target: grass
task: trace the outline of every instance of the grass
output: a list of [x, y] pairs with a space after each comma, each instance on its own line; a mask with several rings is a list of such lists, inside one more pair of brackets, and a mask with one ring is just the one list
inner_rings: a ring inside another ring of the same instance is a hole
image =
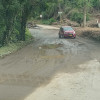
[[49, 18], [51, 19], [47, 19], [35, 20], [37, 22], [35, 23], [47, 25], [52, 25], [53, 22], [55, 22], [57, 21], [53, 18]]
[[9, 43], [9, 44], [5, 46], [0, 48], [0, 56], [1, 58], [14, 52], [20, 49], [26, 45], [32, 42], [34, 39], [28, 29], [26, 30], [26, 34], [25, 38], [26, 36], [26, 41], [20, 41], [16, 43]]

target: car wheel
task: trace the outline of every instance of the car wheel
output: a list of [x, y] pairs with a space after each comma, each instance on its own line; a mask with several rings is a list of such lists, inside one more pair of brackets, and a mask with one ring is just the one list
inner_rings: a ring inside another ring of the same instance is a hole
[[61, 38], [61, 35], [59, 33], [59, 38]]
[[76, 37], [73, 37], [74, 40]]
[[61, 38], [64, 38], [64, 35], [62, 33]]

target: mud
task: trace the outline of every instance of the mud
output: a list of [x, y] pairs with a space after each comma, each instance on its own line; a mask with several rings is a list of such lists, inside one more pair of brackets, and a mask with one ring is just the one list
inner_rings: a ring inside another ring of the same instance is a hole
[[60, 44], [47, 44], [40, 47], [41, 50], [42, 48], [45, 49], [55, 49], [59, 47], [62, 47], [64, 45]]
[[54, 27], [55, 28], [48, 26], [41, 26], [41, 28], [37, 29], [30, 29], [30, 31], [35, 38], [34, 42], [17, 52], [3, 59], [0, 59], [0, 100], [74, 100], [95, 100], [93, 99], [99, 100], [100, 98], [99, 94], [100, 92], [99, 84], [100, 82], [99, 78], [100, 74], [99, 75], [100, 67], [100, 44], [91, 40], [83, 39], [85, 38], [78, 37], [75, 39], [59, 39], [58, 36], [58, 29]]

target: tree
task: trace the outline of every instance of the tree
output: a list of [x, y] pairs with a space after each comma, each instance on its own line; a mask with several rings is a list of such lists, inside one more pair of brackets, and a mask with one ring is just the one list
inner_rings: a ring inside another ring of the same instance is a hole
[[83, 3], [84, 15], [83, 27], [87, 27], [86, 26], [87, 14], [89, 6], [90, 6], [90, 4], [89, 0], [84, 0]]
[[100, 9], [100, 0], [91, 0], [92, 5], [95, 9], [99, 11]]
[[[76, 10], [78, 12], [72, 12], [72, 15], [74, 15], [70, 18], [73, 18], [71, 19], [77, 22], [81, 25], [82, 21], [85, 28], [86, 25], [87, 15], [89, 12], [89, 7], [91, 7], [96, 10], [99, 10], [100, 8], [100, 0], [0, 0], [0, 20], [1, 18], [0, 25], [0, 46], [6, 44], [10, 42], [12, 42], [13, 38], [17, 39], [19, 41], [25, 41], [25, 37], [26, 25], [27, 21], [32, 17], [35, 18], [39, 18], [40, 13], [41, 14], [43, 15], [43, 19], [47, 20], [50, 19], [54, 20], [58, 18], [58, 11], [63, 11], [65, 15], [66, 14], [67, 14], [73, 10], [75, 11]], [[74, 16], [76, 16], [76, 17], [72, 17]]]
[[18, 1], [20, 1], [21, 9], [20, 15], [21, 19], [20, 24], [21, 22], [21, 26], [20, 31], [21, 29], [20, 34], [20, 39], [21, 41], [25, 41], [25, 36], [26, 26], [28, 19], [33, 11], [34, 11], [35, 7], [38, 3], [38, 0], [22, 0], [24, 1], [20, 0]]
[[3, 18], [5, 27], [4, 33], [3, 31], [2, 44], [3, 46], [4, 44], [9, 42], [10, 36], [9, 38], [10, 34], [12, 34], [13, 29], [14, 27], [15, 19], [17, 15], [18, 7], [19, 9], [18, 2], [17, 0], [2, 0], [1, 2], [3, 9], [3, 16], [2, 14]]
[[88, 0], [76, 0], [76, 4], [77, 8], [80, 8], [84, 15], [83, 20], [83, 27], [86, 27], [87, 15], [89, 8], [90, 6], [91, 8], [91, 2]]

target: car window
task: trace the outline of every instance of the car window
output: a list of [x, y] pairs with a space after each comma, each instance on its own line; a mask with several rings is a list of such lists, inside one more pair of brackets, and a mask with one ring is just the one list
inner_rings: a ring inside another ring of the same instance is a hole
[[74, 30], [70, 27], [66, 27], [65, 26], [64, 31], [71, 31]]

